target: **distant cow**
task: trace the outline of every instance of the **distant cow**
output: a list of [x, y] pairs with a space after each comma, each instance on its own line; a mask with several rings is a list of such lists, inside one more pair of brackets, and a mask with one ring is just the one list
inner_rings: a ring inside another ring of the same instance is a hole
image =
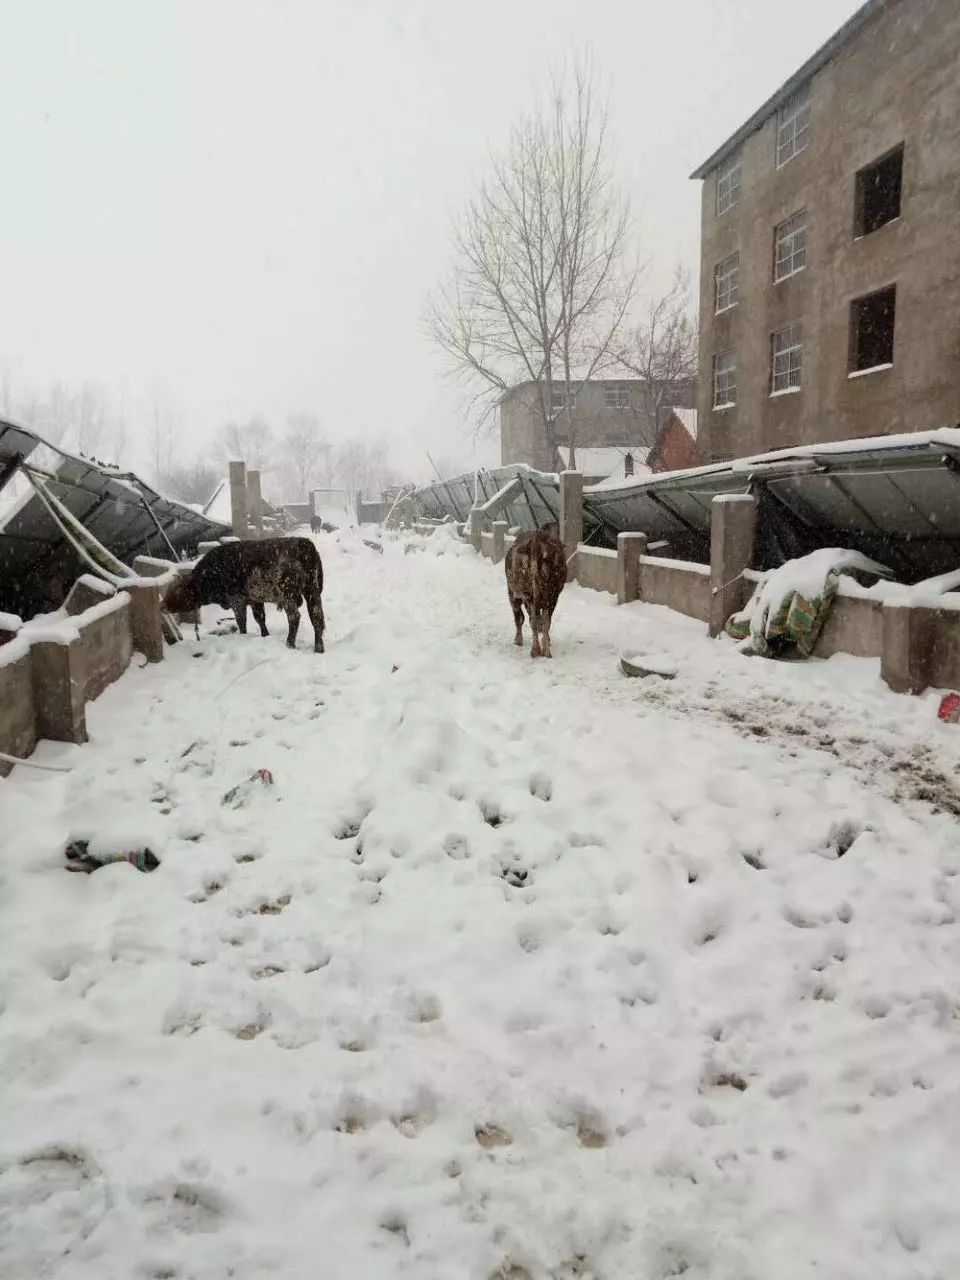
[[516, 626], [515, 645], [522, 646], [523, 611], [525, 606], [533, 634], [531, 657], [552, 657], [550, 646], [550, 628], [553, 613], [566, 581], [567, 567], [563, 545], [554, 535], [543, 529], [520, 534], [506, 554], [505, 569], [509, 598]]
[[320, 557], [311, 539], [291, 537], [226, 543], [211, 549], [198, 562], [191, 573], [174, 583], [165, 598], [165, 607], [172, 613], [190, 612], [204, 604], [214, 603], [233, 609], [241, 635], [246, 633], [246, 611], [249, 604], [263, 636], [267, 636], [264, 602], [275, 602], [286, 612], [288, 621], [287, 647], [295, 648], [301, 599], [305, 601], [314, 633], [314, 651], [323, 653], [324, 615], [322, 605], [323, 571]]

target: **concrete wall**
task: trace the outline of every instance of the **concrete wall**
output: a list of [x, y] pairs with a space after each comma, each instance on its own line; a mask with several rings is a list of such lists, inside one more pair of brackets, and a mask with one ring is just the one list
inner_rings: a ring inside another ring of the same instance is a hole
[[[644, 397], [640, 380], [631, 379], [622, 384], [631, 387], [631, 404], [624, 408], [608, 407], [605, 400], [604, 387], [614, 385], [613, 381], [591, 381], [580, 386], [573, 410], [564, 410], [557, 416], [555, 431], [558, 444], [569, 443], [572, 425], [575, 445], [582, 447], [623, 445], [640, 448], [653, 446], [658, 425], [653, 420], [654, 414]], [[539, 401], [539, 388], [533, 384], [523, 384], [514, 390], [500, 406], [501, 464], [524, 463], [544, 471], [553, 472], [556, 464], [546, 437]], [[696, 392], [693, 380], [687, 380], [672, 391], [669, 397], [670, 403], [682, 407], [694, 408]]]
[[374, 501], [365, 501], [358, 498], [357, 507], [357, 518], [359, 524], [381, 524], [389, 513], [390, 504]]
[[883, 652], [883, 608], [880, 602], [845, 593], [843, 582], [833, 603], [826, 623], [814, 651], [817, 656], [826, 658], [840, 651], [862, 657], [879, 658]]
[[108, 686], [120, 677], [129, 665], [133, 650], [133, 639], [129, 597], [125, 597], [123, 605], [114, 611], [85, 622], [82, 614], [77, 619], [80, 636], [80, 652], [82, 656], [78, 669], [82, 679], [82, 694], [85, 701], [93, 701]]
[[312, 513], [312, 508], [311, 504], [307, 502], [301, 503], [293, 503], [283, 504], [281, 509], [294, 520], [296, 524], [309, 524]]
[[960, 685], [960, 611], [943, 609], [935, 611], [935, 630], [934, 639], [930, 649], [929, 660], [925, 676], [928, 683], [934, 687], [943, 687], [957, 689]]
[[[960, 186], [960, 7], [956, 0], [890, 0], [812, 80], [809, 146], [779, 169], [775, 168], [776, 113], [742, 144], [742, 193], [738, 205], [716, 216], [716, 169], [702, 183], [702, 236], [700, 306], [699, 454], [706, 461], [798, 444], [939, 427], [960, 421], [960, 236], [957, 232]], [[850, 300], [895, 282], [897, 289], [893, 368], [850, 379], [848, 374]], [[901, 217], [869, 235], [854, 238], [855, 173], [902, 143], [904, 147]], [[804, 324], [802, 389], [794, 394], [770, 396], [770, 334], [797, 320]], [[774, 285], [772, 278], [774, 227], [802, 208], [807, 212], [807, 268]], [[737, 407], [712, 410], [712, 357], [723, 348], [737, 352]], [[714, 267], [734, 251], [740, 253], [739, 304], [718, 316], [714, 316]]]
[[[24, 628], [6, 644], [0, 646], [0, 751], [21, 758], [28, 757], [40, 738], [79, 743], [86, 741], [85, 706], [96, 698], [127, 669], [135, 646], [154, 658], [162, 655], [162, 638], [159, 653], [144, 645], [143, 636], [159, 630], [159, 588], [137, 584], [63, 622]], [[0, 760], [0, 777], [9, 772], [10, 766]]]
[[647, 603], [660, 604], [705, 622], [709, 619], [711, 591], [710, 571], [708, 567], [689, 562], [674, 561], [657, 557], [647, 556], [640, 559], [640, 573], [639, 598]]
[[617, 594], [617, 552], [613, 550], [584, 547], [581, 543], [575, 561], [576, 579], [581, 586], [595, 590]]
[[[33, 670], [30, 649], [20, 642], [12, 641], [20, 655], [15, 660], [3, 662], [5, 646], [0, 647], [0, 751], [22, 758], [31, 755], [38, 739], [36, 710], [33, 693]], [[0, 760], [0, 777], [5, 776], [13, 767]]]

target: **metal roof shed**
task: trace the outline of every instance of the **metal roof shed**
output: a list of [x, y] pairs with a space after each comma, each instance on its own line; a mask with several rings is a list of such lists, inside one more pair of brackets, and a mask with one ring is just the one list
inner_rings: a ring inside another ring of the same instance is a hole
[[[37, 434], [8, 423], [0, 423], [0, 491], [10, 480], [23, 461], [43, 474], [51, 491], [90, 532], [120, 560], [130, 565], [137, 554], [147, 553], [165, 558], [192, 553], [200, 540], [217, 539], [229, 533], [228, 526], [210, 520], [182, 503], [164, 497], [132, 473], [121, 473], [47, 445]], [[29, 493], [0, 518], [0, 609], [27, 616], [59, 606], [76, 576], [87, 570], [35, 494]]]

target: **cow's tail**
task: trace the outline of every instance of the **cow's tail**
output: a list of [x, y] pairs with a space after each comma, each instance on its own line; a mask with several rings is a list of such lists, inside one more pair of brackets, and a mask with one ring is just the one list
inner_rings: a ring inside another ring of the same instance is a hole
[[313, 546], [313, 562], [310, 572], [308, 609], [315, 632], [315, 638], [321, 652], [323, 648], [323, 642], [322, 638], [325, 627], [325, 618], [322, 601], [323, 579], [323, 569], [322, 562], [319, 552]]

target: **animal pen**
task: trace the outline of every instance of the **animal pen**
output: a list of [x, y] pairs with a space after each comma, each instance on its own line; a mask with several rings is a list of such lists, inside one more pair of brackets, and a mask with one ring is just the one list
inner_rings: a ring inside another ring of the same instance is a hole
[[584, 487], [580, 473], [546, 474], [517, 465], [455, 478], [419, 489], [413, 496], [422, 518], [459, 521], [476, 550], [496, 563], [502, 560], [515, 531], [556, 524], [570, 559], [570, 573], [582, 586], [615, 594], [621, 603], [637, 600], [663, 605], [702, 621], [714, 636], [741, 609], [766, 571], [823, 547], [845, 547], [890, 566], [899, 580], [868, 589], [844, 578], [814, 652], [820, 657], [841, 652], [880, 660], [883, 679], [897, 692], [960, 685], [960, 429], [947, 430], [805, 447], [684, 471]]

